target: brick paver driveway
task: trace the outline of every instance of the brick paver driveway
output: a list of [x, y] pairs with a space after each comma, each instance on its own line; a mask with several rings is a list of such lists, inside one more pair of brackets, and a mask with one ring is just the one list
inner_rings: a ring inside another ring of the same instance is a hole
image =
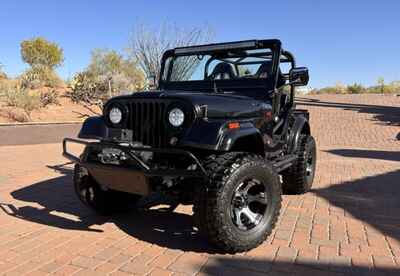
[[284, 196], [283, 210], [277, 227], [268, 240], [262, 246], [247, 253], [235, 256], [216, 254], [194, 231], [189, 206], [179, 207], [175, 213], [166, 213], [157, 210], [145, 213], [120, 215], [110, 218], [97, 216], [81, 205], [75, 197], [71, 185], [71, 168], [60, 155], [60, 144], [49, 144], [0, 146], [0, 271], [5, 274], [18, 275], [72, 274], [81, 275], [125, 275], [129, 274], [176, 275], [210, 274], [215, 275], [344, 275], [387, 274], [400, 275], [400, 117], [400, 97], [375, 95], [355, 96], [326, 96], [299, 98], [299, 103], [311, 111], [312, 128], [317, 140], [319, 161], [314, 190], [304, 196]]

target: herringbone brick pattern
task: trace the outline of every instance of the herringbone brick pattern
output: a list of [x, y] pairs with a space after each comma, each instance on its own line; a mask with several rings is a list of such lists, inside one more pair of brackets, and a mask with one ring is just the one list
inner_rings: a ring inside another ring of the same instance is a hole
[[329, 95], [298, 98], [299, 108], [308, 108], [311, 113], [312, 129], [318, 144], [318, 168], [313, 191], [301, 196], [284, 196], [283, 208], [277, 227], [265, 243], [246, 254], [228, 255], [217, 254], [193, 229], [190, 206], [180, 206], [175, 213], [166, 213], [155, 210], [144, 213], [119, 215], [111, 218], [97, 216], [85, 207], [76, 199], [71, 186], [71, 166], [60, 156], [61, 144], [24, 145], [0, 147], [0, 274], [11, 275], [216, 275], [313, 275], [400, 275], [400, 122], [400, 97], [376, 95]]

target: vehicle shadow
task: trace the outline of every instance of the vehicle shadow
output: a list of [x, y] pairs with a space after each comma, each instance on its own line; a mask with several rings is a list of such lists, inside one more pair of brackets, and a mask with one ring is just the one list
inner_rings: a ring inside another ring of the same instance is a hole
[[327, 150], [326, 152], [341, 156], [346, 157], [360, 158], [375, 159], [400, 162], [400, 152], [388, 151], [363, 150], [355, 149], [336, 149], [332, 150]]
[[[109, 222], [114, 223], [118, 228], [137, 239], [168, 248], [195, 252], [218, 253], [208, 245], [207, 241], [200, 236], [194, 227], [191, 215], [177, 212], [167, 212], [160, 209], [141, 212], [133, 212], [106, 217], [97, 215], [86, 207], [76, 198], [72, 185], [72, 169], [61, 166], [50, 167], [63, 174], [58, 177], [28, 185], [11, 193], [12, 197], [27, 205], [18, 207], [8, 204], [1, 204], [0, 207], [9, 215], [22, 219], [64, 229], [91, 231], [103, 231], [92, 227]], [[326, 199], [333, 205], [341, 208], [356, 218], [370, 225], [382, 233], [400, 241], [400, 219], [397, 215], [400, 211], [400, 203], [398, 196], [400, 189], [399, 183], [400, 175], [400, 169], [388, 173], [367, 177], [312, 191], [318, 196]], [[349, 152], [341, 150], [332, 153], [347, 156], [358, 156], [368, 158], [377, 158], [398, 161], [397, 157], [380, 153], [357, 151]]]
[[[77, 198], [73, 189], [72, 182], [72, 169], [66, 167], [63, 165], [49, 167], [55, 169], [64, 175], [36, 183], [11, 192], [12, 198], [27, 204], [24, 206], [17, 207], [13, 205], [1, 203], [0, 208], [7, 214], [14, 217], [54, 227], [65, 229], [74, 230], [102, 232], [101, 227], [104, 223], [112, 223], [128, 234], [140, 240], [168, 248], [196, 252], [217, 253], [198, 233], [193, 224], [193, 220], [191, 215], [178, 212], [169, 212], [164, 209], [158, 209], [152, 210], [121, 213], [108, 217], [104, 216], [100, 216], [82, 204]], [[38, 203], [41, 207], [36, 207]]]
[[348, 275], [372, 275], [399, 275], [400, 269], [383, 267], [374, 268], [374, 269], [367, 266], [344, 264], [335, 264], [333, 260], [326, 260], [323, 262], [317, 262], [298, 261], [294, 262], [286, 261], [278, 261], [262, 260], [262, 258], [250, 259], [250, 258], [238, 255], [231, 258], [223, 256], [213, 257], [202, 267], [201, 272], [204, 275], [302, 275], [306, 276], [313, 275], [335, 275], [339, 276]]
[[388, 125], [396, 125], [394, 126], [400, 125], [400, 107], [374, 105], [359, 104], [343, 103], [324, 101], [319, 100], [310, 98], [296, 97], [295, 101], [298, 105], [307, 106], [327, 107], [340, 108], [346, 110], [352, 110], [357, 112], [362, 113], [372, 114], [374, 119]]
[[[400, 211], [400, 202], [399, 198], [400, 190], [400, 170], [396, 170], [385, 173], [366, 177], [334, 185], [326, 188], [318, 189], [314, 189], [312, 192], [319, 196], [328, 200], [333, 205], [341, 208], [354, 217], [368, 224], [385, 235], [400, 241], [400, 218], [398, 215]], [[345, 157], [376, 159], [388, 161], [400, 162], [400, 153], [398, 152], [348, 149], [327, 150], [327, 152]]]

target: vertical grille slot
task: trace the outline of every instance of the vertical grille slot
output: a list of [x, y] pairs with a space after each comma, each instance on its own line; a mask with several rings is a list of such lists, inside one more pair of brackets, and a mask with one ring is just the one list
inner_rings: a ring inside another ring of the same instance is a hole
[[163, 102], [155, 100], [136, 100], [128, 105], [130, 110], [131, 117], [129, 121], [130, 123], [128, 127], [133, 130], [133, 139], [146, 145], [159, 148], [165, 146], [167, 141], [166, 136], [166, 132], [164, 122], [165, 118], [166, 104], [163, 100]]

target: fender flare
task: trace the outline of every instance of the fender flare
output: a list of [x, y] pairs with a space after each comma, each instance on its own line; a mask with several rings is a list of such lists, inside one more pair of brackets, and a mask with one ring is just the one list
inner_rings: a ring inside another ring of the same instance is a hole
[[101, 140], [107, 138], [108, 136], [108, 132], [109, 132], [107, 127], [102, 116], [93, 116], [95, 117], [90, 117], [86, 119], [83, 123], [80, 131], [78, 135], [79, 138], [84, 139], [97, 139]]
[[248, 123], [241, 124], [240, 129], [231, 130], [225, 129], [222, 134], [218, 144], [218, 150], [224, 151], [228, 151], [232, 150], [236, 146], [238, 146], [239, 141], [248, 141], [252, 144], [246, 146], [252, 149], [252, 151], [263, 156], [265, 155], [264, 145], [262, 136], [259, 130], [252, 125], [254, 124]]
[[293, 153], [297, 151], [299, 145], [298, 144], [300, 139], [300, 135], [303, 134], [310, 134], [310, 127], [307, 118], [304, 116], [296, 116], [295, 122], [291, 128], [291, 129], [288, 141], [289, 147], [289, 153]]

